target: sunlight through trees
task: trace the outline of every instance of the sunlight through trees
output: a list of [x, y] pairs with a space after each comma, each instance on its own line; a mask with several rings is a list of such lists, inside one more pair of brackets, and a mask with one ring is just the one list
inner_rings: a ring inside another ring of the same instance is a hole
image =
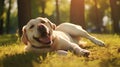
[[[90, 32], [101, 33], [120, 33], [120, 14], [119, 16], [120, 8], [120, 1], [118, 0], [32, 0], [28, 1], [30, 2], [19, 0], [23, 2], [19, 3], [21, 4], [17, 3], [17, 0], [1, 0], [0, 3], [0, 34], [9, 33], [16, 33], [19, 27], [19, 30], [21, 30], [21, 27], [26, 24], [29, 19], [31, 18], [35, 18], [39, 16], [43, 17], [47, 17], [49, 19], [54, 23], [58, 25], [59, 24], [65, 22], [69, 22], [74, 23], [80, 25], [88, 31]], [[109, 19], [105, 22], [103, 22], [103, 19], [106, 15], [108, 18]], [[21, 20], [20, 18], [21, 16]], [[104, 24], [105, 23], [107, 24]]]

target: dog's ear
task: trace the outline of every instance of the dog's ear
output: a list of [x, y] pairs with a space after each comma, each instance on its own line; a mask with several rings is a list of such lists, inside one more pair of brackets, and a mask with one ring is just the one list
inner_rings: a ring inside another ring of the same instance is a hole
[[49, 20], [50, 19], [45, 18], [48, 22], [51, 28], [54, 30], [56, 29], [56, 25]]
[[28, 40], [26, 32], [26, 27], [25, 25], [22, 29], [23, 34], [22, 35], [21, 40], [26, 46], [28, 41]]

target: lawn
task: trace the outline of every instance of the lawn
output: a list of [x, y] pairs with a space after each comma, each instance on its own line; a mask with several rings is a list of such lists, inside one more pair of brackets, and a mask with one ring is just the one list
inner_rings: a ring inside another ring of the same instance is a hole
[[85, 49], [87, 49], [91, 51], [91, 53], [89, 57], [88, 58], [84, 57], [79, 57], [75, 55], [70, 52], [69, 53], [67, 56], [61, 56], [54, 54], [46, 53], [48, 54], [38, 54], [40, 55], [33, 53], [25, 53], [23, 49], [24, 49], [24, 44], [20, 42], [18, 38], [17, 39], [16, 35], [4, 35], [0, 36], [0, 67], [120, 67], [120, 35], [112, 34], [91, 34], [98, 38], [104, 41], [106, 45], [105, 47], [100, 47], [96, 45], [95, 45], [88, 40], [87, 39], [83, 39], [87, 41], [87, 45]]

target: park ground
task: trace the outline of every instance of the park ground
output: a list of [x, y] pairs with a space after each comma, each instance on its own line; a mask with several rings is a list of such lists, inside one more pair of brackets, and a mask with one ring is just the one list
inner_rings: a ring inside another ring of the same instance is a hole
[[40, 55], [33, 53], [25, 53], [24, 50], [23, 51], [25, 45], [24, 44], [20, 42], [20, 38], [18, 38], [15, 34], [13, 35], [9, 34], [11, 35], [4, 35], [0, 36], [0, 67], [120, 67], [120, 35], [114, 34], [90, 34], [104, 41], [106, 45], [105, 47], [100, 47], [96, 45], [95, 45], [88, 40], [86, 39], [82, 39], [88, 42], [87, 43], [85, 50], [86, 49], [87, 49], [91, 51], [91, 53], [89, 57], [88, 58], [84, 57], [79, 57], [75, 55], [70, 52], [69, 53], [67, 56], [60, 56], [56, 54], [49, 54], [51, 53], [43, 54], [38, 54]]

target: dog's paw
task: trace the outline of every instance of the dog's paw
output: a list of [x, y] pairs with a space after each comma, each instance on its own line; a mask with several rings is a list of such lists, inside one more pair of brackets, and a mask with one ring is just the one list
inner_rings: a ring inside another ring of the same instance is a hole
[[87, 49], [83, 49], [81, 50], [82, 56], [87, 57], [90, 55], [90, 51], [86, 50]]
[[100, 46], [103, 46], [104, 48], [105, 44], [104, 42], [100, 40], [96, 40], [95, 43]]
[[96, 38], [94, 38], [90, 40], [97, 45], [102, 46], [104, 47], [105, 45], [106, 44], [102, 41]]

